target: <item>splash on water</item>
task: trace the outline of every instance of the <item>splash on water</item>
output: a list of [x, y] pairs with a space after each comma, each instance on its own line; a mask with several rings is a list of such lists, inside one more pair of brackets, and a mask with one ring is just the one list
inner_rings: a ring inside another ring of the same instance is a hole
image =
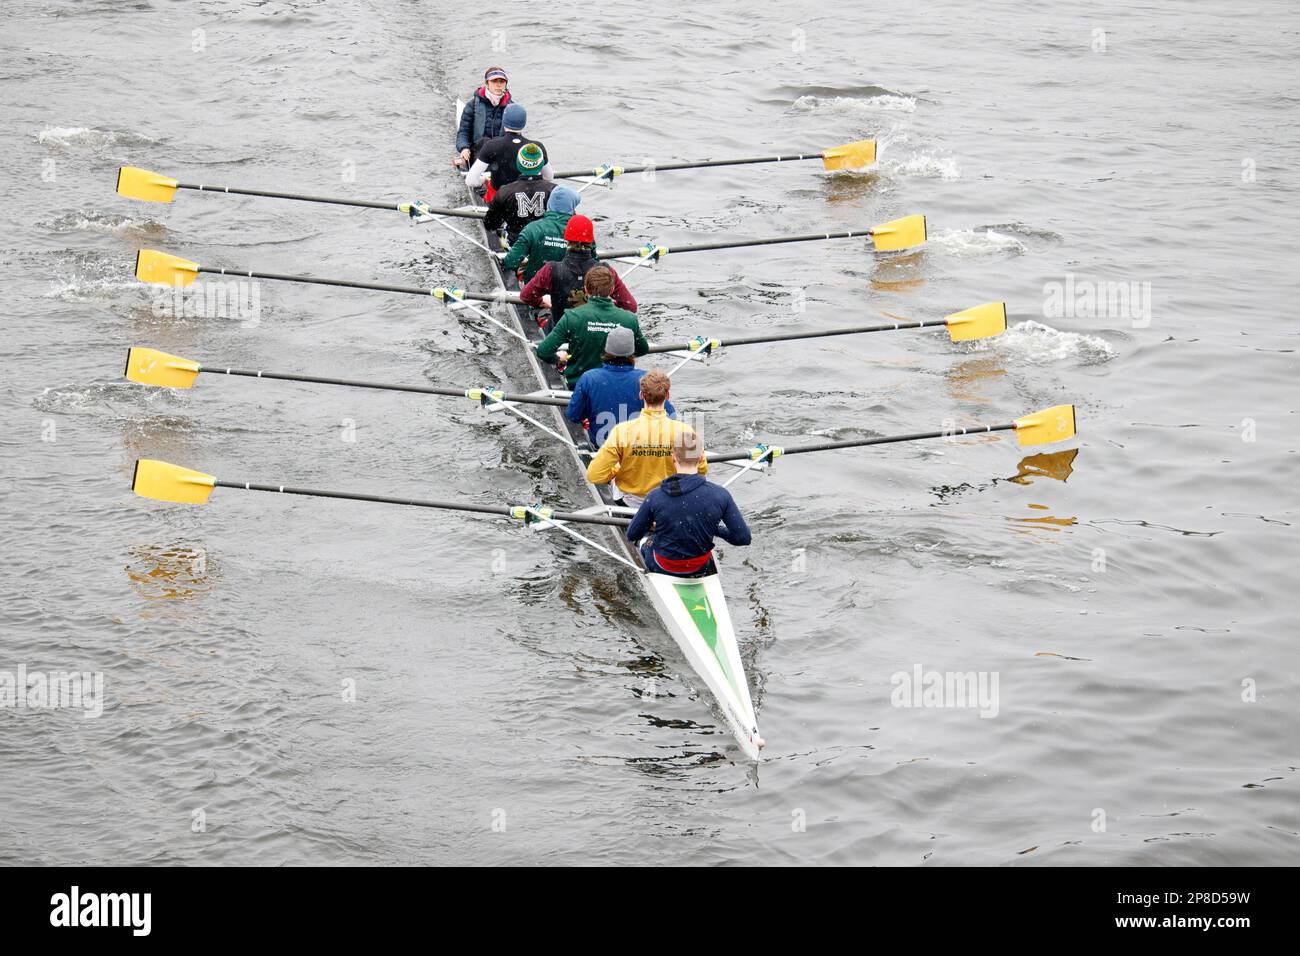
[[820, 97], [813, 95], [804, 95], [797, 98], [793, 104], [794, 108], [809, 111], [845, 112], [855, 110], [878, 112], [914, 112], [916, 107], [916, 98], [891, 94], [883, 94], [864, 98], [839, 96], [831, 97]]
[[40, 226], [54, 232], [90, 232], [122, 238], [157, 239], [163, 237], [167, 230], [164, 224], [152, 218], [133, 218], [126, 216], [89, 211], [67, 213], [59, 217], [39, 223]]
[[1032, 319], [1011, 325], [1001, 336], [969, 343], [969, 349], [973, 352], [990, 351], [1013, 356], [1017, 362], [1045, 365], [1068, 362], [1078, 365], [1095, 365], [1107, 362], [1116, 357], [1118, 352], [1114, 346], [1098, 336], [1059, 330]]
[[1027, 246], [1019, 237], [990, 229], [950, 230], [931, 235], [929, 239], [930, 246], [956, 258], [978, 258], [994, 256], [1021, 255], [1027, 252]]
[[115, 146], [149, 146], [156, 145], [156, 141], [138, 134], [122, 131], [102, 130], [86, 127], [51, 127], [43, 130], [36, 135], [37, 142], [49, 148], [67, 152], [87, 152], [99, 154]]
[[889, 164], [889, 169], [896, 175], [919, 178], [937, 178], [947, 181], [954, 181], [961, 178], [960, 166], [954, 157], [920, 153], [906, 159]]

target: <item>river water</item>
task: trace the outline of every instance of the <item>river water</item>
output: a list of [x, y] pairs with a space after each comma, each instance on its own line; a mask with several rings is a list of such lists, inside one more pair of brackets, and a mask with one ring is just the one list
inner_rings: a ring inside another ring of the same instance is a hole
[[[0, 862], [62, 863], [1279, 864], [1298, 860], [1295, 256], [1297, 97], [1290, 82], [1300, 31], [1287, 3], [1047, 6], [935, 3], [847, 12], [813, 4], [717, 4], [659, 20], [641, 3], [508, 5], [491, 24], [444, 4], [214, 0], [195, 4], [10, 1], [2, 14], [4, 250], [2, 670], [101, 674], [102, 708], [7, 707], [0, 716]], [[408, 383], [529, 385], [527, 367], [499, 331], [418, 298], [278, 283], [225, 284], [226, 304], [152, 291], [131, 276], [135, 251], [156, 248], [208, 265], [421, 285], [490, 286], [481, 252], [451, 232], [383, 212], [182, 192], [174, 205], [148, 205], [114, 195], [116, 167], [129, 163], [197, 182], [384, 200], [462, 201], [450, 168], [452, 109], [499, 62], [556, 163], [567, 167], [812, 150], [874, 136], [880, 162], [865, 172], [828, 175], [812, 162], [632, 176], [583, 196], [602, 241], [620, 245], [861, 228], [914, 212], [927, 214], [931, 239], [919, 253], [877, 258], [858, 240], [671, 256], [633, 284], [652, 339], [937, 317], [989, 300], [1006, 300], [1012, 328], [989, 342], [953, 344], [940, 332], [903, 332], [738, 348], [675, 376], [674, 396], [716, 449], [998, 424], [1054, 404], [1076, 404], [1079, 436], [1066, 444], [1020, 449], [1008, 434], [791, 457], [732, 487], [755, 532], [749, 549], [724, 548], [723, 568], [768, 747], [761, 765], [744, 763], [632, 581], [587, 547], [489, 518], [219, 489], [204, 508], [145, 502], [128, 491], [136, 458], [161, 458], [225, 478], [487, 503], [586, 501], [573, 469], [546, 436], [452, 399], [202, 376], [193, 391], [153, 391], [121, 377], [126, 348], [142, 344], [210, 364]], [[976, 675], [984, 700], [928, 699], [919, 688], [947, 672]]]

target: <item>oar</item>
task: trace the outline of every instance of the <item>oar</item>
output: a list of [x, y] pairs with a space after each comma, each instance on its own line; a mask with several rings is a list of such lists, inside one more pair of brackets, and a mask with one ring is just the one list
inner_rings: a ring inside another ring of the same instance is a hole
[[528, 523], [535, 521], [554, 521], [621, 526], [630, 524], [627, 518], [580, 513], [558, 512], [536, 505], [493, 506], [456, 501], [435, 501], [357, 493], [299, 488], [276, 484], [261, 484], [239, 481], [228, 481], [159, 460], [139, 459], [136, 464], [131, 489], [141, 497], [176, 503], [205, 504], [216, 487], [412, 506], [483, 514], [521, 519]]
[[149, 283], [172, 286], [187, 286], [193, 283], [200, 274], [221, 275], [342, 287], [453, 299], [471, 299], [483, 301], [499, 301], [517, 304], [521, 302], [519, 296], [502, 293], [478, 293], [446, 287], [426, 288], [282, 274], [257, 272], [249, 270], [206, 267], [194, 262], [153, 250], [140, 250], [137, 254], [135, 274], [137, 279]]
[[771, 459], [785, 455], [967, 435], [1014, 430], [1020, 445], [1036, 445], [1068, 440], [1074, 436], [1076, 428], [1074, 405], [1059, 405], [1019, 419], [1006, 424], [953, 429], [942, 431], [819, 443], [787, 447], [760, 445], [747, 451], [719, 454], [707, 453], [708, 462]]
[[633, 249], [598, 252], [597, 259], [662, 257], [670, 253], [706, 251], [755, 246], [864, 237], [872, 238], [875, 251], [881, 252], [902, 250], [923, 244], [927, 239], [925, 216], [912, 215], [868, 229], [839, 232], [806, 234], [752, 239], [741, 239], [689, 244], [672, 247], [656, 244], [649, 244]]
[[146, 347], [131, 347], [128, 352], [125, 374], [130, 381], [152, 386], [174, 388], [191, 388], [200, 373], [383, 390], [466, 398], [478, 401], [485, 405], [504, 402], [567, 406], [568, 399], [510, 393], [484, 387], [463, 389], [423, 385], [391, 384], [287, 373], [219, 367], [205, 367], [194, 361]]
[[116, 191], [121, 195], [144, 201], [168, 203], [173, 201], [177, 189], [211, 192], [397, 211], [410, 214], [414, 205], [418, 213], [483, 220], [486, 214], [485, 210], [430, 207], [423, 203], [397, 203], [325, 197], [302, 194], [211, 185], [183, 183], [157, 173], [134, 167], [119, 167]]
[[649, 170], [666, 171], [821, 159], [827, 170], [857, 169], [872, 164], [876, 159], [876, 141], [863, 139], [817, 152], [786, 151], [776, 155], [729, 159], [690, 161], [671, 163], [616, 166], [612, 165], [603, 165], [593, 170], [568, 170], [555, 173], [555, 178], [581, 178], [612, 179], [620, 175]]
[[1004, 302], [990, 302], [934, 320], [906, 321], [875, 325], [846, 327], [818, 331], [790, 332], [765, 335], [743, 336], [725, 339], [698, 337], [685, 342], [650, 345], [649, 353], [687, 351], [708, 353], [723, 347], [747, 344], [767, 343], [888, 331], [937, 327], [946, 327], [952, 341], [969, 341], [992, 337], [1006, 331], [1006, 307]]

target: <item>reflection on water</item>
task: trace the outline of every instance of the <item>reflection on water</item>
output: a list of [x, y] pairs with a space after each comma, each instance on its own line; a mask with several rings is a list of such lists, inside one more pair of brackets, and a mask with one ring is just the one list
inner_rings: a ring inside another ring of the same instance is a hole
[[1034, 477], [1043, 477], [1065, 482], [1073, 472], [1073, 463], [1078, 453], [1079, 448], [1072, 448], [1063, 451], [1030, 455], [1022, 459], [1019, 464], [1017, 474], [1005, 480], [1028, 486], [1033, 483], [1030, 479]]
[[124, 569], [133, 588], [142, 597], [150, 601], [187, 600], [210, 590], [208, 556], [204, 549], [177, 545], [136, 545], [129, 551], [131, 559]]
[[954, 363], [944, 374], [949, 396], [954, 402], [971, 403], [988, 403], [992, 397], [982, 388], [992, 381], [999, 379], [1008, 374], [1000, 357], [992, 354]]
[[822, 191], [824, 199], [828, 204], [847, 204], [858, 207], [871, 198], [881, 177], [877, 171], [842, 171], [822, 178]]

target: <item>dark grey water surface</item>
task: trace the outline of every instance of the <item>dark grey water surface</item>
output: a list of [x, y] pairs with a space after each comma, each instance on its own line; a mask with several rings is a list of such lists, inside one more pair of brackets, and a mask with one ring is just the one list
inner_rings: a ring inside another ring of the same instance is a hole
[[[6, 2], [0, 53], [5, 198], [1, 669], [102, 671], [104, 715], [27, 708], [0, 711], [0, 861], [51, 863], [486, 863], [1273, 864], [1297, 862], [1296, 368], [1297, 26], [1293, 6], [1280, 3], [1045, 6], [943, 3], [826, 11], [821, 4], [719, 4], [658, 19], [642, 4], [507, 5], [490, 25], [447, 3], [41, 2]], [[203, 509], [145, 502], [127, 491], [135, 458], [159, 457], [224, 477], [475, 501], [583, 502], [585, 492], [548, 438], [461, 401], [204, 377], [192, 392], [148, 391], [121, 378], [126, 348], [144, 344], [208, 363], [404, 382], [527, 385], [527, 368], [500, 333], [417, 298], [261, 283], [258, 318], [173, 316], [131, 274], [136, 249], [157, 248], [206, 264], [410, 284], [489, 284], [481, 253], [451, 233], [388, 213], [187, 193], [169, 207], [115, 196], [116, 167], [135, 164], [195, 181], [395, 200], [461, 201], [450, 167], [452, 105], [497, 61], [558, 165], [675, 160], [880, 140], [880, 164], [865, 173], [828, 175], [811, 163], [637, 177], [583, 195], [604, 242], [623, 244], [862, 227], [917, 211], [929, 216], [931, 240], [921, 253], [876, 261], [858, 241], [671, 257], [635, 284], [647, 332], [661, 339], [938, 315], [1005, 298], [1014, 327], [999, 340], [962, 346], [916, 331], [739, 349], [676, 376], [675, 394], [715, 448], [998, 423], [1052, 404], [1075, 402], [1081, 432], [1069, 445], [1021, 450], [1006, 436], [785, 458], [771, 475], [733, 486], [755, 530], [753, 547], [725, 550], [725, 573], [769, 748], [761, 766], [746, 765], [685, 676], [680, 657], [633, 585], [593, 550], [487, 518], [219, 490]], [[997, 674], [999, 711], [893, 707], [891, 675], [916, 668]], [[1078, 284], [1138, 283], [1150, 314], [1043, 312], [1068, 275]]]

